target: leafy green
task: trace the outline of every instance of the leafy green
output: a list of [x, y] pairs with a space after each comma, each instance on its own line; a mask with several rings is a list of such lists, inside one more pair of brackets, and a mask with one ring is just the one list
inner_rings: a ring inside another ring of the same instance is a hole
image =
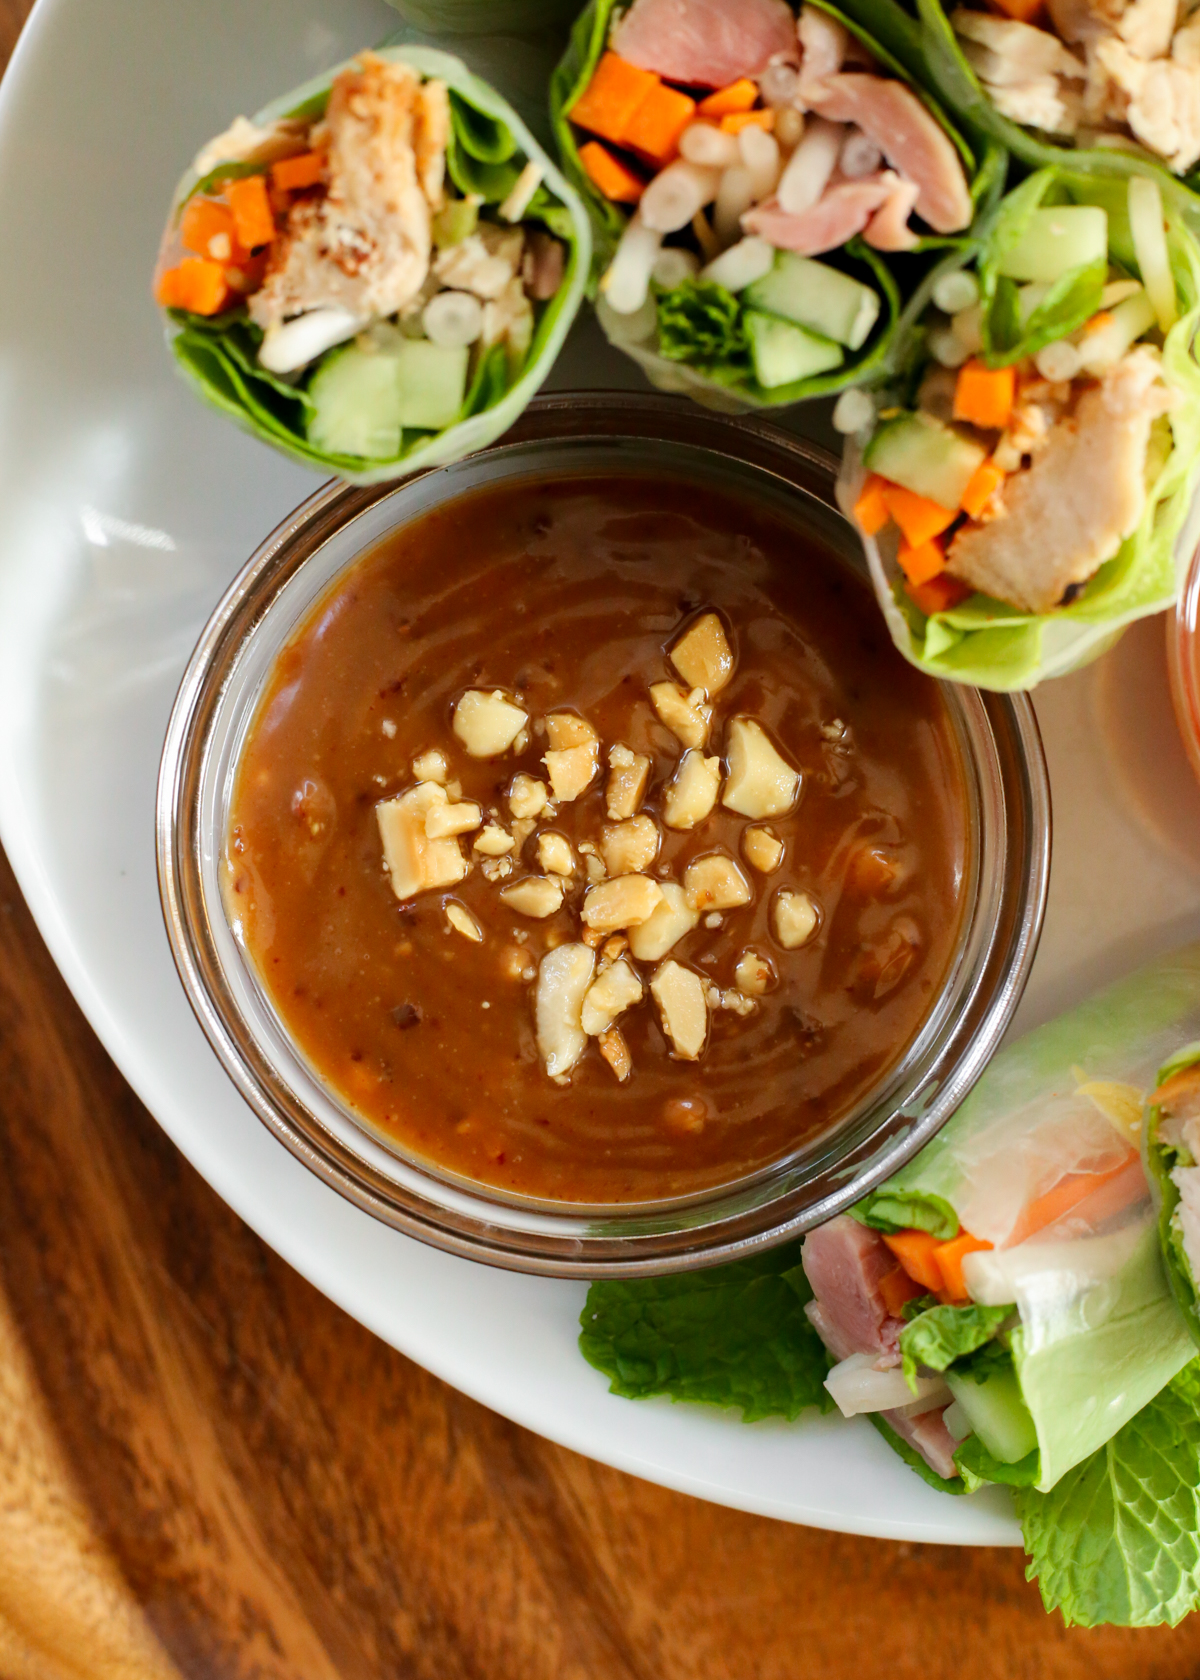
[[949, 1202], [941, 1195], [895, 1188], [888, 1184], [872, 1192], [849, 1211], [863, 1224], [889, 1234], [912, 1228], [923, 1230], [943, 1241], [952, 1240], [959, 1232], [959, 1218]]
[[[1180, 1193], [1171, 1175], [1176, 1166], [1190, 1167], [1195, 1164], [1185, 1152], [1161, 1139], [1162, 1111], [1153, 1106], [1148, 1109], [1144, 1128], [1146, 1169], [1157, 1209], [1157, 1224], [1160, 1248], [1169, 1285], [1195, 1343], [1200, 1347], [1200, 1288], [1185, 1248], [1179, 1211]], [[1200, 1045], [1188, 1045], [1158, 1069], [1158, 1084], [1200, 1059]]]
[[953, 1495], [960, 1495], [969, 1491], [962, 1477], [944, 1478], [931, 1468], [916, 1450], [906, 1442], [889, 1426], [880, 1413], [873, 1412], [866, 1415], [894, 1452], [923, 1480], [938, 1491]]
[[1066, 1625], [1173, 1626], [1200, 1604], [1200, 1362], [1193, 1361], [1104, 1447], [1061, 1478], [1048, 1494], [1021, 1487], [1013, 1493], [1028, 1556], [1027, 1579], [1037, 1579], [1045, 1608], [1060, 1610]]
[[989, 1343], [1011, 1312], [1011, 1307], [974, 1305], [960, 1306], [942, 1304], [930, 1308], [906, 1325], [899, 1338], [903, 1371], [914, 1393], [919, 1365], [941, 1373], [953, 1362]]
[[996, 1483], [1019, 1487], [1031, 1487], [1038, 1481], [1040, 1474], [1040, 1453], [1035, 1449], [1017, 1463], [1008, 1463], [994, 1458], [976, 1434], [970, 1434], [960, 1443], [954, 1454], [954, 1460], [968, 1492], [973, 1492], [985, 1484]]
[[910, 1322], [934, 1306], [938, 1304], [936, 1295], [929, 1293], [905, 1301], [901, 1306], [899, 1316], [905, 1323]]
[[749, 370], [750, 359], [741, 306], [737, 297], [720, 284], [688, 278], [672, 289], [660, 294], [657, 300], [659, 352], [671, 361], [688, 361], [704, 369], [719, 365]]
[[791, 1244], [731, 1265], [667, 1277], [592, 1283], [581, 1319], [580, 1349], [587, 1360], [610, 1378], [611, 1391], [632, 1399], [666, 1394], [675, 1399], [741, 1408], [746, 1422], [776, 1414], [793, 1420], [804, 1409], [828, 1410], [832, 1403], [823, 1385], [829, 1364], [825, 1349], [802, 1309], [812, 1295], [800, 1265], [800, 1244]]
[[[986, 1383], [991, 1377], [999, 1375], [1013, 1375], [1014, 1363], [1010, 1349], [1001, 1341], [993, 1338], [980, 1342], [975, 1349], [963, 1354], [958, 1361], [956, 1368], [977, 1383]], [[1005, 1316], [1011, 1316], [1013, 1308], [1004, 1308]], [[1001, 1309], [982, 1309], [994, 1311]]]

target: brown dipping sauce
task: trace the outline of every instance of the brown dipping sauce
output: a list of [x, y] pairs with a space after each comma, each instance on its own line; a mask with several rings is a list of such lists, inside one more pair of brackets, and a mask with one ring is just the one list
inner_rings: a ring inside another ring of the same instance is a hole
[[[312, 1067], [370, 1126], [445, 1171], [530, 1197], [596, 1205], [697, 1193], [784, 1158], [850, 1111], [906, 1051], [937, 995], [958, 941], [967, 811], [959, 749], [940, 691], [893, 650], [869, 593], [833, 555], [775, 513], [692, 481], [628, 474], [515, 483], [478, 492], [422, 517], [373, 549], [325, 596], [280, 656], [238, 767], [226, 870], [226, 904], [274, 1005]], [[533, 974], [546, 950], [581, 937], [582, 870], [572, 877], [562, 911], [538, 921], [504, 906], [499, 888], [538, 871], [537, 832], [549, 827], [572, 842], [597, 841], [604, 826], [608, 747], [618, 742], [654, 760], [643, 810], [656, 819], [684, 748], [651, 708], [649, 684], [676, 677], [664, 652], [703, 608], [722, 616], [737, 661], [731, 682], [717, 695], [707, 753], [719, 754], [730, 717], [756, 718], [804, 777], [797, 810], [767, 824], [787, 845], [781, 867], [768, 877], [748, 866], [740, 845], [750, 820], [720, 805], [693, 831], [665, 829], [650, 876], [680, 879], [691, 858], [723, 847], [751, 881], [755, 900], [687, 933], [669, 956], [727, 989], [747, 947], [768, 958], [777, 980], [747, 1016], [716, 1008], [700, 1060], [674, 1058], [650, 992], [619, 1021], [633, 1069], [621, 1084], [592, 1041], [564, 1085], [550, 1080], [537, 1053]], [[584, 795], [537, 825], [508, 881], [487, 880], [469, 833], [459, 841], [474, 866], [456, 886], [398, 903], [383, 862], [375, 805], [413, 786], [412, 759], [440, 747], [462, 792], [511, 831], [506, 792], [518, 771], [546, 780], [544, 715], [563, 707], [582, 714], [600, 735], [602, 773]], [[531, 718], [527, 751], [472, 760], [450, 729], [455, 701], [476, 686], [518, 696]], [[809, 893], [821, 912], [817, 934], [801, 949], [785, 950], [774, 937], [770, 906], [779, 890]], [[449, 927], [444, 904], [464, 905], [484, 934], [478, 944]]]

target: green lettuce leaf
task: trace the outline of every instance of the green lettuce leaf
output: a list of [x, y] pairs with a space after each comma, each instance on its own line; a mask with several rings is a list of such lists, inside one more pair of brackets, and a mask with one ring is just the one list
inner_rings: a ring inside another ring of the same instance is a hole
[[954, 1460], [968, 1492], [973, 1492], [986, 1484], [993, 1483], [1015, 1487], [1030, 1487], [1038, 1481], [1040, 1473], [1040, 1456], [1036, 1449], [1017, 1463], [1008, 1463], [995, 1459], [983, 1445], [978, 1436], [972, 1434], [965, 1438], [954, 1453]]
[[716, 283], [688, 279], [657, 298], [659, 352], [669, 360], [690, 361], [703, 369], [718, 365], [742, 369], [749, 375], [750, 358], [742, 311], [736, 296]]
[[861, 1223], [890, 1235], [911, 1228], [923, 1230], [943, 1241], [952, 1240], [959, 1232], [959, 1220], [955, 1210], [945, 1198], [937, 1194], [906, 1190], [888, 1184], [873, 1192], [848, 1211]]
[[802, 1309], [812, 1295], [800, 1265], [800, 1244], [794, 1243], [730, 1265], [667, 1277], [593, 1282], [581, 1320], [580, 1349], [586, 1359], [609, 1378], [611, 1391], [631, 1399], [668, 1394], [672, 1399], [741, 1408], [746, 1422], [773, 1415], [793, 1419], [806, 1409], [830, 1410], [832, 1403], [823, 1385], [829, 1364], [825, 1349]]
[[1021, 1487], [1013, 1491], [1028, 1557], [1027, 1579], [1037, 1579], [1045, 1608], [1059, 1610], [1066, 1625], [1173, 1626], [1200, 1605], [1200, 1362], [1193, 1361], [1104, 1447], [1061, 1479], [1048, 1494]]
[[944, 1372], [952, 1362], [974, 1352], [990, 1341], [1012, 1312], [1010, 1306], [936, 1305], [908, 1323], [899, 1336], [903, 1372], [915, 1394], [918, 1367], [924, 1366], [933, 1371]]

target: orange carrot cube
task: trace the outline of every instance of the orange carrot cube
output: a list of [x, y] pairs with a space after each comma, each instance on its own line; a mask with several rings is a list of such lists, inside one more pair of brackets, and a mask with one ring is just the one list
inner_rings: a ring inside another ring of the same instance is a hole
[[968, 1254], [992, 1249], [994, 1244], [977, 1238], [962, 1230], [957, 1237], [941, 1244], [934, 1250], [934, 1258], [941, 1272], [943, 1281], [940, 1293], [947, 1303], [961, 1303], [970, 1299], [962, 1271], [962, 1261]]
[[238, 255], [244, 255], [238, 242], [233, 217], [228, 205], [212, 199], [196, 196], [189, 200], [184, 209], [180, 223], [180, 237], [185, 247], [196, 254], [220, 262], [235, 261]]
[[888, 524], [891, 517], [884, 495], [888, 482], [879, 475], [872, 473], [866, 479], [853, 508], [854, 518], [860, 529], [866, 536], [874, 536]]
[[657, 75], [629, 63], [609, 50], [603, 55], [587, 87], [568, 113], [572, 122], [616, 144], [624, 143], [629, 124], [639, 107], [660, 83]]
[[883, 1240], [899, 1261], [907, 1275], [926, 1290], [936, 1293], [943, 1287], [942, 1274], [936, 1259], [938, 1240], [928, 1232], [916, 1229], [908, 1229], [893, 1235], [884, 1235]]
[[927, 583], [945, 569], [945, 556], [940, 544], [935, 537], [918, 546], [902, 541], [897, 554], [898, 562], [909, 584], [918, 585]]
[[217, 315], [225, 307], [229, 293], [222, 264], [206, 258], [187, 257], [176, 266], [160, 274], [156, 288], [156, 299], [161, 307], [178, 309], [205, 316]]
[[265, 179], [261, 174], [225, 182], [223, 192], [232, 214], [238, 241], [248, 252], [270, 243], [275, 239], [276, 228]]
[[928, 498], [889, 482], [883, 489], [883, 497], [889, 513], [899, 527], [907, 543], [917, 549], [941, 534], [958, 516], [956, 510], [949, 510]]
[[717, 90], [702, 100], [697, 107], [697, 115], [707, 120], [714, 121], [731, 114], [750, 110], [757, 103], [758, 91], [756, 83], [749, 78], [742, 78]]
[[894, 1270], [883, 1277], [879, 1282], [880, 1295], [889, 1314], [894, 1317], [898, 1317], [904, 1304], [921, 1293], [921, 1286], [912, 1281], [902, 1267], [897, 1266]]
[[719, 127], [722, 131], [736, 135], [748, 127], [759, 127], [768, 133], [774, 129], [776, 112], [772, 109], [766, 108], [728, 114], [720, 119]]
[[629, 123], [624, 136], [625, 143], [637, 153], [656, 165], [664, 165], [676, 155], [681, 134], [694, 118], [695, 102], [687, 95], [660, 82], [636, 110]]
[[322, 151], [309, 151], [279, 161], [271, 167], [271, 180], [273, 188], [285, 192], [298, 191], [317, 184], [322, 180], [327, 161], [327, 154]]
[[645, 188], [645, 182], [598, 141], [588, 142], [579, 149], [579, 158], [590, 180], [608, 200], [618, 203], [637, 203]]
[[906, 590], [909, 596], [926, 616], [932, 616], [936, 613], [947, 611], [958, 605], [972, 593], [969, 585], [943, 571], [923, 584], [917, 585], [906, 583]]
[[1012, 413], [1016, 388], [1016, 369], [1012, 366], [990, 370], [978, 359], [972, 358], [960, 368], [956, 383], [953, 410], [953, 417], [988, 430], [1005, 430]]
[[977, 519], [1003, 484], [1006, 474], [992, 459], [987, 459], [979, 466], [969, 482], [962, 498], [961, 506], [971, 519]]

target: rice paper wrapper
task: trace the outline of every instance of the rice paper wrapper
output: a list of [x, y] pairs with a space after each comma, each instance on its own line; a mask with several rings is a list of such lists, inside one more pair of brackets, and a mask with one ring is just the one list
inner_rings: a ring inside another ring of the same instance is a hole
[[[1160, 1065], [1185, 1041], [1200, 1037], [1200, 948], [1197, 943], [1148, 966], [1000, 1052], [953, 1119], [920, 1154], [860, 1207], [871, 1223], [919, 1224], [949, 1236], [958, 1225], [996, 1247], [965, 1258], [964, 1274], [973, 1299], [990, 1304], [1014, 1303], [1021, 1317], [1011, 1343], [1017, 1374], [1037, 1432], [1042, 1491], [1106, 1442], [1194, 1356], [1195, 1348], [1163, 1267], [1156, 1212], [1137, 1146], [1142, 1103], [1156, 1084]], [[1072, 1175], [1090, 1175], [1094, 1189], [1077, 1201], [1069, 1194]], [[1057, 1204], [1061, 1211], [1044, 1225], [1038, 1219]]]
[[[1146, 1170], [1156, 1211], [1160, 1250], [1170, 1286], [1196, 1346], [1200, 1349], [1200, 1278], [1195, 1261], [1200, 1249], [1200, 1160], [1194, 1147], [1170, 1129], [1161, 1110], [1156, 1105], [1147, 1105], [1143, 1142]], [[1200, 1043], [1192, 1042], [1178, 1050], [1159, 1068], [1158, 1083], [1200, 1062]], [[1192, 1145], [1197, 1140], [1195, 1123], [1187, 1128]]]
[[[408, 64], [424, 78], [444, 80], [450, 91], [454, 121], [447, 153], [447, 176], [462, 193], [477, 192], [486, 207], [502, 203], [528, 161], [542, 168], [542, 180], [521, 222], [543, 227], [567, 247], [563, 278], [556, 294], [541, 307], [529, 350], [515, 367], [497, 355], [481, 360], [469, 385], [460, 418], [439, 432], [406, 434], [399, 456], [383, 460], [337, 455], [314, 448], [305, 437], [304, 379], [293, 382], [268, 374], [256, 361], [257, 340], [242, 309], [211, 319], [167, 311], [169, 344], [181, 373], [203, 399], [253, 435], [314, 470], [360, 484], [383, 482], [460, 459], [498, 439], [519, 417], [547, 377], [584, 298], [591, 261], [591, 229], [582, 201], [521, 116], [501, 94], [456, 56], [430, 45], [407, 41], [374, 49], [385, 59]], [[267, 105], [250, 120], [259, 128], [288, 117], [314, 118], [322, 114], [334, 78], [354, 62], [351, 58]], [[167, 237], [199, 182], [194, 170], [187, 171], [175, 192]]]

